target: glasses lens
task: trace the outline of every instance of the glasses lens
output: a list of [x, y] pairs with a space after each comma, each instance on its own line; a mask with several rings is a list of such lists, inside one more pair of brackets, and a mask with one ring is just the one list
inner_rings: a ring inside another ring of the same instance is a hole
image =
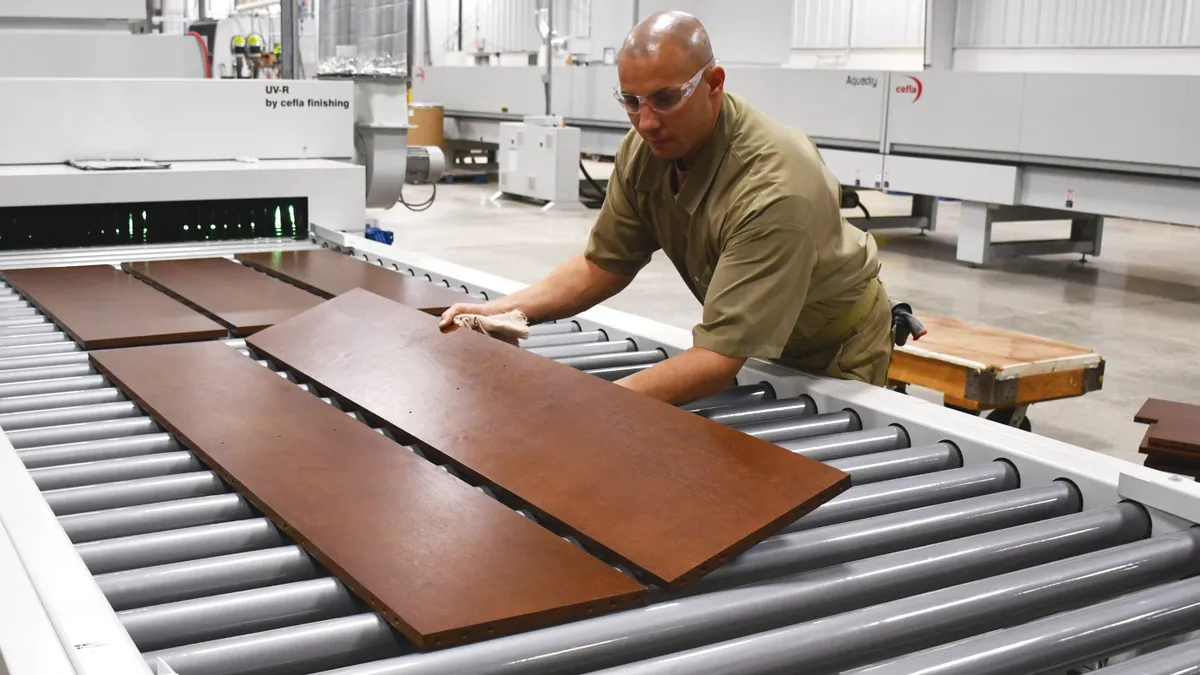
[[666, 112], [671, 110], [680, 104], [683, 98], [683, 92], [678, 89], [670, 89], [657, 92], [650, 97], [649, 103], [656, 111]]

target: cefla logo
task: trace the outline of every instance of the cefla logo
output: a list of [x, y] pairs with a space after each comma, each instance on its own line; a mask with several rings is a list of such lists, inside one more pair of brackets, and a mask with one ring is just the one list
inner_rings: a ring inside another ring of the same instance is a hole
[[910, 82], [898, 85], [894, 91], [899, 94], [910, 94], [914, 95], [913, 102], [915, 103], [921, 96], [923, 92], [923, 85], [920, 79], [912, 76], [905, 76]]
[[876, 88], [878, 84], [877, 78], [870, 76], [847, 76], [845, 84], [852, 87], [865, 87]]

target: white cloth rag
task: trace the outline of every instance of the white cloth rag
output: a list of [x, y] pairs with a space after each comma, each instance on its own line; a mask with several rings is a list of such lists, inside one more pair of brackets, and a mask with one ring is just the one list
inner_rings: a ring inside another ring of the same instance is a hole
[[501, 314], [487, 316], [475, 314], [463, 314], [454, 317], [453, 321], [456, 326], [463, 327], [501, 340], [510, 344], [517, 345], [519, 339], [529, 338], [530, 332], [526, 315], [518, 309]]

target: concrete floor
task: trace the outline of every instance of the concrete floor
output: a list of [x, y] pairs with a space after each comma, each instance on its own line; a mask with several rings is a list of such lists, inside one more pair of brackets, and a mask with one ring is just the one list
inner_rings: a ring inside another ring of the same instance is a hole
[[[984, 269], [971, 269], [954, 261], [958, 205], [944, 202], [937, 231], [922, 237], [909, 231], [876, 232], [883, 264], [883, 277], [892, 298], [907, 301], [917, 309], [1075, 343], [1097, 350], [1108, 361], [1102, 390], [1076, 399], [1034, 405], [1029, 412], [1034, 432], [1141, 463], [1137, 449], [1145, 429], [1131, 418], [1148, 396], [1200, 403], [1200, 272], [1193, 259], [1200, 246], [1200, 229], [1112, 219], [1105, 226], [1103, 255], [1081, 265], [1074, 256], [1010, 259]], [[596, 212], [543, 213], [535, 206], [517, 202], [489, 203], [495, 185], [441, 184], [433, 207], [415, 214], [401, 206], [380, 215], [382, 227], [394, 231], [396, 248], [443, 259], [530, 284], [583, 247]], [[661, 253], [627, 290], [606, 305], [688, 329], [700, 318], [700, 307]], [[995, 240], [1066, 236], [1067, 223], [1026, 223], [998, 226]], [[906, 213], [908, 199], [866, 192], [863, 201], [874, 215]], [[409, 187], [408, 201], [420, 202], [429, 194], [429, 186]]]

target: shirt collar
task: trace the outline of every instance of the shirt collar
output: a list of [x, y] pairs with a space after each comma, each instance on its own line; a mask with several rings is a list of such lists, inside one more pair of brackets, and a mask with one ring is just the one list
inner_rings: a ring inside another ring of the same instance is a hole
[[[726, 93], [712, 135], [688, 171], [688, 175], [676, 202], [687, 211], [689, 215], [693, 215], [714, 180], [716, 173], [730, 146], [733, 134], [732, 112], [730, 104]], [[661, 188], [668, 171], [673, 170], [671, 162], [653, 157], [637, 181], [636, 188], [641, 191], [651, 191]]]

